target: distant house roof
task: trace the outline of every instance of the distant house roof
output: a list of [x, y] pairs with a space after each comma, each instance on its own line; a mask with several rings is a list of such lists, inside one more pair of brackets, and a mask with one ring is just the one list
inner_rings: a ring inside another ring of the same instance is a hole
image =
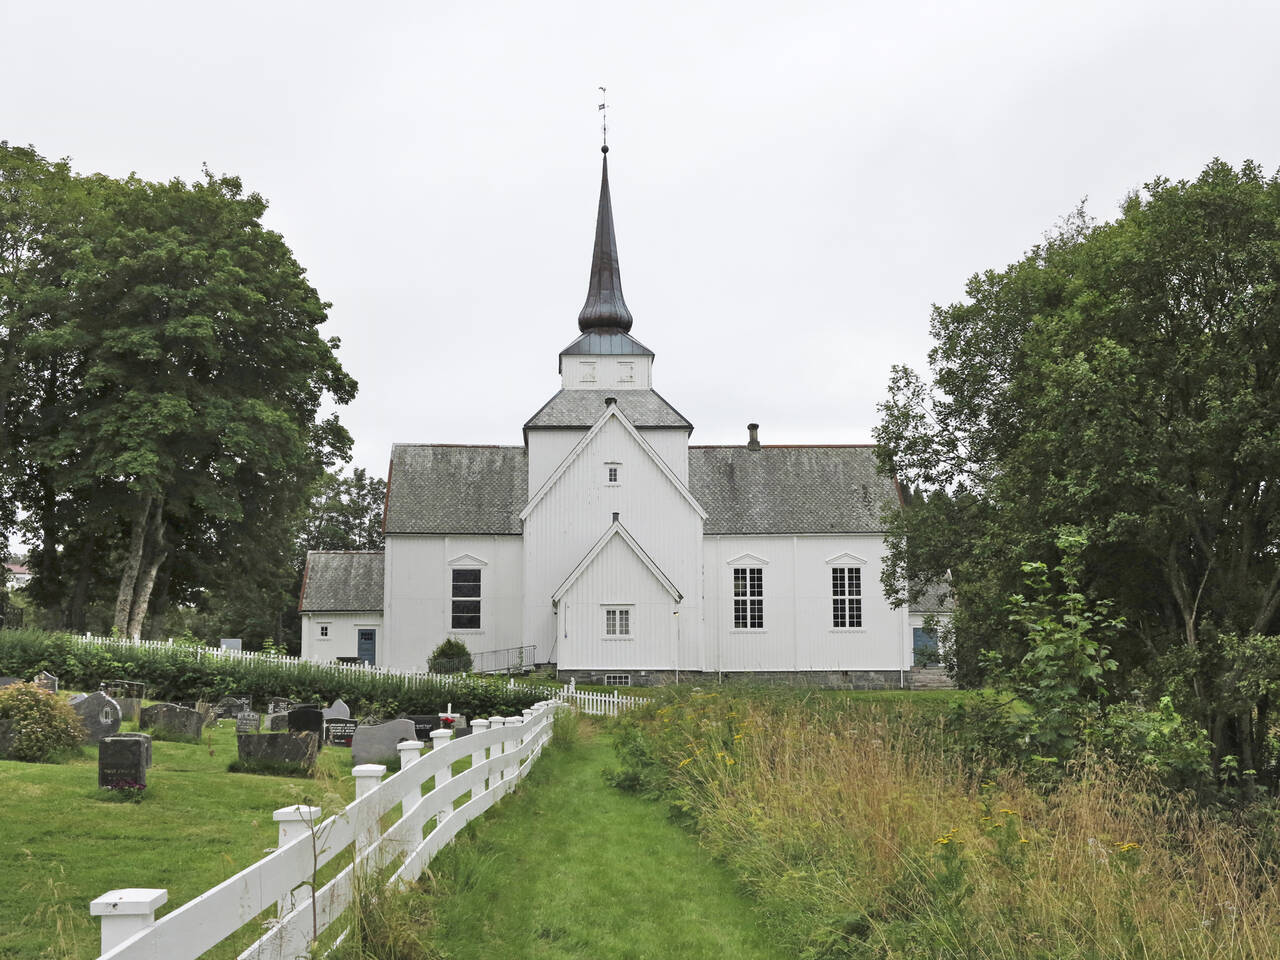
[[900, 503], [894, 481], [878, 473], [873, 446], [766, 446], [754, 451], [744, 446], [690, 446], [689, 451], [689, 486], [695, 498], [709, 512], [703, 531], [709, 535], [864, 533], [884, 531], [884, 512]]
[[560, 390], [524, 425], [526, 429], [591, 427], [599, 420], [605, 406], [606, 397], [615, 397], [620, 410], [636, 428], [669, 427], [693, 429], [692, 424], [663, 398], [653, 390]]
[[395, 444], [392, 450], [384, 528], [386, 533], [505, 535], [521, 534], [520, 512], [528, 501], [528, 475], [527, 454], [523, 447]]
[[909, 604], [909, 613], [927, 614], [934, 613], [953, 613], [955, 608], [954, 600], [949, 583], [936, 583], [926, 588], [918, 601]]
[[349, 551], [308, 551], [299, 608], [301, 612], [374, 611], [383, 609], [384, 557], [383, 552]]

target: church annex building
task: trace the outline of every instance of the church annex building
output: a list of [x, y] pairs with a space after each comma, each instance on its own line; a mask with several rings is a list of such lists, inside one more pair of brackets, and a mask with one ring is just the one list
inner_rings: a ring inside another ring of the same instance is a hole
[[882, 516], [901, 501], [894, 481], [878, 473], [871, 445], [793, 446], [760, 444], [754, 423], [743, 446], [690, 446], [693, 425], [652, 386], [653, 351], [631, 336], [633, 319], [623, 298], [605, 155], [588, 297], [578, 319], [579, 335], [558, 354], [561, 388], [524, 423], [522, 446], [396, 444], [392, 449], [384, 523], [384, 552], [309, 552], [300, 601], [303, 657], [320, 662], [352, 657], [397, 670], [425, 670], [428, 656], [445, 638], [456, 637], [475, 655], [531, 645], [536, 664], [555, 664], [562, 679], [635, 685], [742, 674], [843, 686], [905, 686], [927, 610], [892, 609], [879, 584], [885, 548]]

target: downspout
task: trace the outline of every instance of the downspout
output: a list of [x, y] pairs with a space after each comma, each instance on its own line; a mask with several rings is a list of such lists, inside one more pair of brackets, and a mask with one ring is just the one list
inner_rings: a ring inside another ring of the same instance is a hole
[[678, 599], [675, 604], [676, 608], [673, 612], [673, 615], [676, 619], [676, 625], [677, 631], [674, 662], [675, 666], [675, 682], [677, 686], [680, 682], [679, 673], [679, 654], [681, 635], [679, 618], [680, 614], [679, 605], [680, 601]]

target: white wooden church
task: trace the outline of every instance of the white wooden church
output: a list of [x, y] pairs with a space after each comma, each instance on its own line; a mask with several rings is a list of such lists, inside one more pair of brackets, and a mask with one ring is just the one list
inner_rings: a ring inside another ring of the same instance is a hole
[[303, 657], [318, 661], [355, 658], [397, 669], [424, 669], [430, 653], [448, 636], [462, 640], [480, 664], [501, 665], [515, 647], [538, 664], [554, 664], [561, 678], [630, 686], [742, 673], [838, 686], [906, 686], [927, 610], [892, 609], [880, 587], [885, 512], [900, 503], [895, 481], [878, 474], [870, 445], [797, 446], [760, 444], [755, 423], [742, 446], [691, 446], [692, 423], [653, 388], [654, 352], [630, 335], [634, 323], [622, 293], [605, 149], [588, 298], [578, 317], [578, 336], [559, 352], [560, 389], [524, 422], [521, 446], [395, 444], [390, 455], [384, 552], [310, 552], [300, 600]]

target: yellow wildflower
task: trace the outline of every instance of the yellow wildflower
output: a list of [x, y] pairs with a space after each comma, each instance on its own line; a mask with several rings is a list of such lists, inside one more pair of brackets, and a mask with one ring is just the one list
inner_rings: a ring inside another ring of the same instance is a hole
[[678, 766], [682, 768], [686, 765], [692, 762], [694, 758], [692, 757], [688, 757], [681, 761]]

